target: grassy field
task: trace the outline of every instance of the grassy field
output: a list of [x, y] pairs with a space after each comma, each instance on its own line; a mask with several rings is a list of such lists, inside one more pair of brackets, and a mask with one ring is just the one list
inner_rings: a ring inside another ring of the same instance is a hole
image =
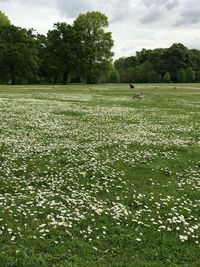
[[[199, 238], [200, 218], [200, 84], [166, 85], [150, 85], [136, 85], [136, 89], [130, 90], [127, 85], [63, 86], [0, 86], [0, 239], [0, 267], [74, 267], [122, 266], [126, 267], [149, 266], [161, 267], [166, 266], [200, 266], [200, 242]], [[144, 100], [132, 100], [133, 93], [141, 91], [145, 93]]]

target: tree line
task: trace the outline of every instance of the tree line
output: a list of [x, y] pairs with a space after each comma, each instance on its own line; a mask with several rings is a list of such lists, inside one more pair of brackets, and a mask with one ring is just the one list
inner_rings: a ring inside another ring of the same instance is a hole
[[55, 84], [60, 83], [66, 84], [69, 82], [85, 82], [89, 83], [108, 82], [115, 82], [119, 80], [119, 76], [114, 67], [112, 60], [113, 55], [112, 48], [114, 44], [111, 33], [106, 31], [108, 24], [108, 18], [103, 14], [99, 12], [88, 12], [84, 14], [80, 14], [76, 20], [71, 25], [64, 23], [55, 23], [53, 30], [49, 30], [46, 35], [37, 34], [33, 29], [26, 29], [12, 25], [6, 15], [0, 11], [0, 83], [7, 83], [15, 84], [26, 83], [51, 83]]
[[0, 83], [21, 84], [41, 83], [64, 84], [71, 82], [77, 83], [81, 82], [92, 83], [104, 83], [108, 82], [113, 83], [119, 82], [126, 83], [147, 83], [172, 82], [200, 82], [200, 50], [194, 49], [189, 49], [182, 44], [174, 44], [168, 48], [160, 48], [151, 50], [143, 49], [132, 56], [119, 58], [113, 62], [113, 54], [112, 49], [114, 44], [111, 32], [107, 32], [108, 22], [108, 18], [100, 12], [89, 12], [79, 15], [71, 25], [63, 22], [55, 24], [53, 29], [48, 31], [46, 35], [39, 34], [32, 29], [21, 28], [11, 24], [8, 18], [4, 13], [0, 11]]
[[117, 59], [114, 63], [116, 69], [120, 75], [120, 82], [125, 82], [130, 83], [134, 82], [143, 83], [158, 83], [162, 82], [167, 83], [173, 82], [175, 83], [200, 82], [200, 51], [196, 49], [189, 49], [180, 43], [174, 43], [171, 47], [167, 48], [162, 48], [150, 50], [144, 49], [140, 52], [136, 52], [136, 56], [124, 57]]

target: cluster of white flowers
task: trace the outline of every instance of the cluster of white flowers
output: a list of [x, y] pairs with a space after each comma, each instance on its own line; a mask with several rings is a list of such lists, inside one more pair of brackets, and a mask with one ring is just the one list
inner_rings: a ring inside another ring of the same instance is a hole
[[[172, 235], [182, 242], [191, 241], [198, 245], [200, 223], [197, 213], [199, 206], [199, 199], [191, 197], [187, 192], [198, 192], [200, 188], [200, 170], [199, 166], [189, 168], [182, 173], [175, 173], [169, 167], [161, 168], [155, 164], [158, 160], [174, 162], [178, 159], [178, 153], [175, 147], [186, 147], [196, 142], [189, 134], [194, 129], [188, 114], [180, 116], [168, 114], [168, 110], [156, 109], [137, 109], [130, 106], [130, 100], [126, 98], [112, 97], [108, 98], [99, 94], [73, 94], [39, 93], [37, 94], [7, 94], [1, 95], [1, 102], [0, 113], [5, 115], [0, 117], [0, 137], [1, 153], [0, 180], [1, 184], [0, 199], [1, 216], [0, 221], [0, 236], [5, 235], [13, 242], [23, 238], [38, 239], [51, 239], [56, 244], [65, 242], [62, 232], [67, 240], [78, 235], [90, 242], [103, 239], [118, 227], [126, 229], [135, 233], [135, 241], [140, 242], [146, 239], [143, 231], [154, 231]], [[145, 192], [138, 186], [139, 182], [133, 172], [139, 163], [155, 172], [155, 178], [146, 173], [146, 183]], [[96, 100], [96, 107], [92, 104]], [[136, 150], [133, 145], [138, 145]], [[97, 250], [96, 245], [92, 249]], [[176, 192], [181, 194], [177, 197]]]

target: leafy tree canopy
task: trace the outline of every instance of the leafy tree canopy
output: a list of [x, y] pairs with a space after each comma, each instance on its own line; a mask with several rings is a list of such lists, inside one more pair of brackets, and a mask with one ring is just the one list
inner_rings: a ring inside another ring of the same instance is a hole
[[85, 78], [88, 83], [96, 82], [99, 77], [99, 73], [98, 68], [105, 62], [111, 61], [113, 54], [111, 50], [113, 46], [114, 42], [113, 42], [111, 33], [104, 30], [108, 27], [108, 18], [103, 14], [99, 12], [88, 12], [84, 14], [80, 14], [78, 18], [74, 22], [74, 26], [79, 42], [79, 52], [78, 56], [79, 60], [78, 62], [80, 71]]
[[118, 59], [113, 63], [112, 59], [113, 55], [112, 49], [114, 44], [111, 32], [107, 31], [109, 24], [107, 16], [97, 11], [80, 14], [71, 25], [61, 22], [55, 24], [53, 30], [49, 30], [46, 35], [34, 34], [34, 31], [25, 29], [11, 25], [7, 16], [0, 10], [0, 82], [7, 83], [28, 83], [32, 82], [51, 83], [61, 83], [65, 84], [71, 81], [92, 83], [105, 82], [149, 82], [153, 83], [158, 82], [200, 82], [200, 51], [197, 49], [189, 49], [182, 44], [176, 43], [169, 48], [143, 49], [128, 57], [122, 57]]
[[1, 11], [0, 12], [0, 27], [5, 27], [10, 25], [10, 22], [7, 16]]
[[17, 83], [20, 81], [26, 82], [30, 82], [31, 80], [36, 78], [36, 73], [38, 66], [38, 62], [37, 51], [35, 41], [31, 30], [28, 30], [11, 25], [9, 26], [0, 28], [0, 45], [1, 43], [0, 66], [1, 80], [5, 80], [9, 81], [13, 84]]
[[[159, 48], [152, 50], [143, 49], [139, 52], [136, 52], [136, 56], [130, 57], [125, 58], [125, 57], [117, 59], [114, 64], [120, 75], [120, 82], [128, 82], [132, 81], [137, 82], [186, 82], [192, 82], [199, 81], [200, 65], [200, 51], [196, 49], [189, 49], [182, 44], [177, 43], [168, 48]], [[132, 64], [131, 74], [126, 62], [130, 62], [129, 58], [134, 58], [134, 64]]]

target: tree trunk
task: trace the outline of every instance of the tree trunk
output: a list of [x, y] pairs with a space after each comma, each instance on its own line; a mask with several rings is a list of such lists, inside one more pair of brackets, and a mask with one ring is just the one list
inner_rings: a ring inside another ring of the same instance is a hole
[[14, 85], [16, 84], [15, 78], [13, 74], [10, 76], [12, 77], [11, 80], [11, 84]]
[[66, 85], [68, 82], [68, 74], [66, 70], [65, 70], [63, 74], [63, 85]]
[[58, 78], [57, 79], [57, 74], [55, 74], [54, 79], [54, 84], [57, 84]]
[[14, 72], [14, 68], [11, 64], [10, 68], [11, 78], [11, 85], [15, 85], [16, 83]]

